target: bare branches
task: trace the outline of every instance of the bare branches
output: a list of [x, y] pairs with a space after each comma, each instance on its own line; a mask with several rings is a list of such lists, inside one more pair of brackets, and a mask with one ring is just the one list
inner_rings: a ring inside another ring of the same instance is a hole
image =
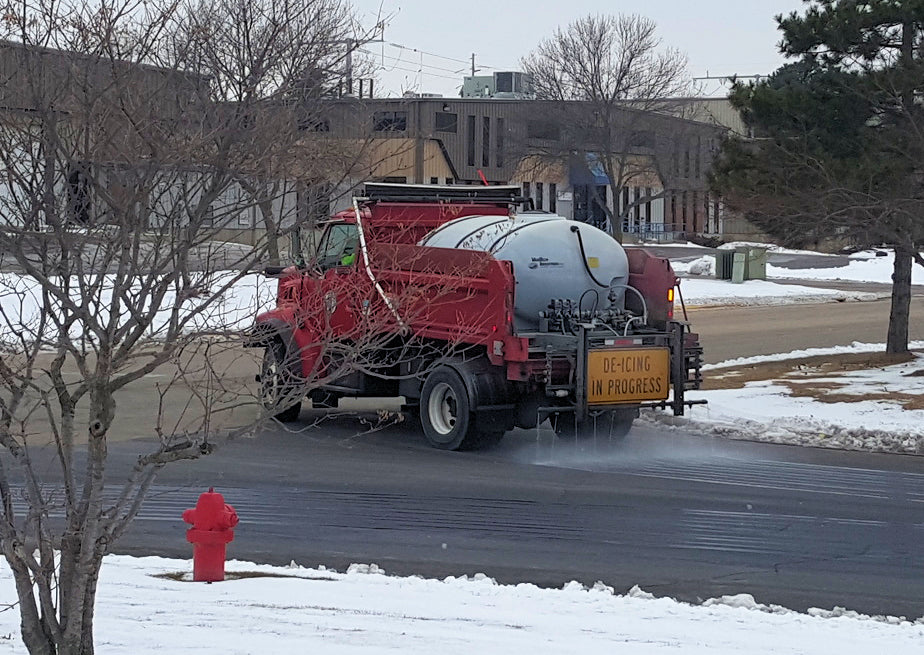
[[636, 15], [589, 15], [561, 28], [550, 38], [540, 43], [536, 51], [523, 60], [525, 70], [533, 75], [537, 98], [564, 101], [576, 100], [589, 101], [605, 107], [614, 107], [632, 100], [632, 106], [648, 108], [665, 103], [666, 99], [686, 96], [689, 90], [686, 74], [686, 56], [674, 49], [659, 50], [661, 43], [655, 34], [656, 26], [652, 20]]
[[[686, 69], [686, 57], [674, 48], [661, 48], [654, 21], [637, 15], [588, 15], [569, 24], [544, 41], [521, 64], [532, 75], [538, 99], [546, 101], [544, 109], [556, 126], [556, 134], [542, 134], [523, 145], [521, 154], [534, 154], [532, 161], [547, 169], [552, 161], [578, 172], [577, 179], [584, 179], [597, 206], [604, 210], [614, 236], [621, 239], [622, 223], [640, 203], [662, 197], [667, 190], [705, 187], [701, 175], [689, 172], [691, 155], [697, 163], [707, 150], [702, 144], [713, 138], [708, 131], [681, 120], [685, 99], [691, 91]], [[647, 200], [623, 198], [632, 186]], [[681, 170], [677, 163], [684, 154], [688, 165]], [[657, 192], [640, 192], [655, 187]]]
[[[254, 407], [240, 409], [244, 378], [218, 381], [231, 367], [219, 344], [255, 314], [261, 301], [257, 288], [243, 306], [232, 305], [267, 252], [267, 240], [254, 228], [247, 244], [227, 243], [241, 225], [266, 225], [271, 239], [297, 227], [298, 190], [306, 184], [305, 171], [340, 174], [339, 157], [327, 144], [306, 142], [297, 121], [320, 108], [316, 102], [330, 86], [330, 72], [362, 38], [354, 32], [348, 6], [339, 0], [221, 0], [218, 4], [164, 0], [104, 0], [100, 2], [28, 0], [8, 7], [0, 31], [0, 244], [5, 270], [0, 275], [0, 445], [18, 474], [14, 482], [0, 466], [0, 544], [17, 578], [27, 646], [37, 652], [85, 652], [92, 641], [92, 602], [102, 557], [135, 516], [159, 468], [208, 453], [212, 438], [226, 429], [223, 413], [252, 426], [258, 415]], [[137, 461], [114, 502], [107, 501], [108, 443], [125, 424], [123, 398], [156, 375], [161, 387], [150, 400], [153, 412], [138, 429], [153, 437], [151, 451]], [[64, 530], [54, 532], [46, 489], [63, 488]], [[157, 394], [190, 401], [176, 416], [157, 410]], [[27, 502], [25, 521], [17, 520], [12, 497], [19, 492]], [[35, 467], [32, 457], [39, 452], [53, 456], [55, 467]], [[49, 486], [42, 477], [56, 468]], [[75, 455], [85, 449], [86, 463]]]

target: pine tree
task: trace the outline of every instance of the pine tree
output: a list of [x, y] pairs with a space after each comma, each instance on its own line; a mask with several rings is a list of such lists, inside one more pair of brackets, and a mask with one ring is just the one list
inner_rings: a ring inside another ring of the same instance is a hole
[[724, 195], [729, 206], [744, 212], [754, 223], [786, 244], [803, 245], [825, 239], [847, 239], [860, 246], [885, 245], [895, 249], [892, 301], [886, 350], [895, 354], [908, 351], [912, 262], [924, 263], [918, 251], [924, 244], [924, 108], [920, 102], [924, 88], [924, 0], [821, 0], [810, 4], [802, 15], [795, 13], [776, 19], [783, 36], [780, 50], [794, 60], [763, 81], [734, 87], [731, 99], [755, 134], [755, 139], [728, 139], [713, 178], [714, 187]]

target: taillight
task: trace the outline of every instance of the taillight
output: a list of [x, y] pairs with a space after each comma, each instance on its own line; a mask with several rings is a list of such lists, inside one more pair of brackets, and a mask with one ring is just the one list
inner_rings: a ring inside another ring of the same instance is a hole
[[674, 313], [674, 305], [675, 291], [673, 287], [668, 289], [667, 295], [668, 305], [667, 318], [672, 320]]

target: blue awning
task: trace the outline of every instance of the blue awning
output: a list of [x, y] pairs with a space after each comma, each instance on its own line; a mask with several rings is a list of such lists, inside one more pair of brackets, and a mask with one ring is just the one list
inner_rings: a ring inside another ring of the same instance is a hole
[[596, 153], [585, 153], [576, 155], [572, 158], [569, 170], [569, 178], [572, 185], [608, 185], [610, 181], [605, 172], [602, 164]]

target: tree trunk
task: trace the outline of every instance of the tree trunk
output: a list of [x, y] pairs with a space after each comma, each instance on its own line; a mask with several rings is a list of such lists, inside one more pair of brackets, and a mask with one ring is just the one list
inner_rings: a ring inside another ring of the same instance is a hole
[[7, 552], [7, 560], [12, 570], [20, 604], [20, 630], [23, 641], [30, 655], [54, 655], [55, 649], [54, 640], [47, 629], [43, 618], [37, 610], [30, 571], [18, 558]]
[[[62, 550], [62, 558], [69, 557], [69, 567], [75, 570], [77, 575], [72, 576], [70, 587], [62, 590], [61, 611], [63, 620], [66, 616], [66, 625], [62, 622], [63, 631], [62, 642], [58, 647], [57, 655], [94, 655], [94, 621], [95, 599], [102, 559], [102, 553], [94, 552], [88, 560], [81, 558], [79, 553], [71, 551], [66, 553]], [[66, 567], [62, 561], [62, 570]]]
[[896, 246], [892, 282], [891, 308], [886, 348], [886, 353], [904, 353], [908, 351], [913, 255], [911, 249], [905, 246]]
[[266, 233], [267, 258], [270, 265], [280, 265], [280, 253], [278, 240], [279, 232], [279, 227], [276, 222], [273, 213], [272, 201], [268, 199], [264, 198], [259, 201], [259, 206], [263, 220]]

